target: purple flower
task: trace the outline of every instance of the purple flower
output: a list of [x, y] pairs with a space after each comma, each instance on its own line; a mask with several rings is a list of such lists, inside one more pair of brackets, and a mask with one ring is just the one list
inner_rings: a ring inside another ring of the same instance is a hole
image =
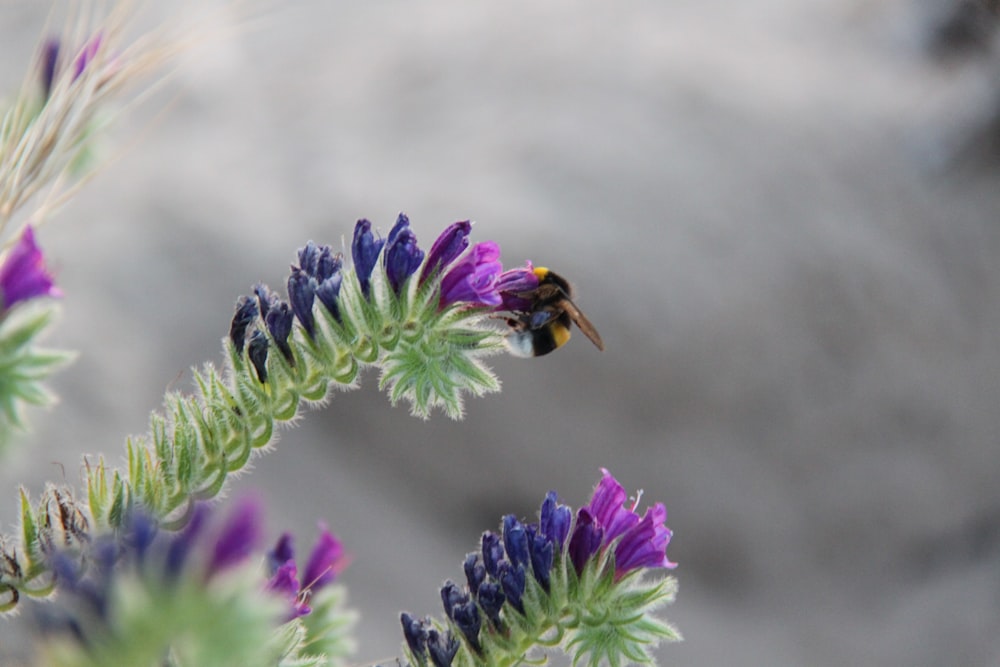
[[394, 293], [399, 294], [403, 284], [419, 267], [424, 257], [424, 252], [418, 248], [416, 235], [409, 228], [409, 219], [401, 212], [386, 242], [384, 259], [387, 278]]
[[437, 630], [432, 628], [427, 631], [427, 649], [434, 667], [450, 667], [459, 648], [459, 641], [448, 631], [442, 634]]
[[426, 650], [429, 621], [418, 619], [403, 611], [400, 617], [405, 639], [413, 656], [418, 659], [419, 664], [423, 664], [426, 659]]
[[207, 571], [207, 576], [211, 576], [245, 561], [259, 545], [261, 538], [262, 511], [258, 502], [248, 497], [240, 501], [224, 523], [220, 534], [216, 539]]
[[596, 521], [604, 530], [604, 537], [605, 543], [609, 543], [640, 521], [633, 508], [628, 508], [623, 505], [627, 499], [627, 494], [621, 484], [612, 476], [608, 470], [602, 468], [603, 477], [596, 487], [591, 501], [588, 506], [589, 511]]
[[288, 341], [294, 319], [293, 312], [287, 303], [279, 301], [269, 309], [265, 318], [265, 322], [268, 330], [286, 361], [291, 365], [295, 364], [294, 356]]
[[7, 255], [0, 267], [0, 312], [8, 310], [19, 302], [42, 296], [58, 297], [62, 295], [61, 291], [55, 287], [53, 279], [46, 268], [42, 252], [35, 242], [33, 231], [30, 225], [25, 227], [21, 237]]
[[441, 285], [440, 307], [443, 308], [459, 302], [466, 302], [473, 305], [496, 307], [502, 305], [502, 298], [496, 290], [496, 284], [502, 272], [502, 265], [500, 261], [500, 247], [494, 242], [489, 241], [476, 244], [444, 275]]
[[530, 292], [538, 287], [539, 280], [531, 263], [527, 262], [526, 266], [508, 270], [503, 273], [497, 281], [495, 288], [500, 295], [502, 302], [502, 310], [523, 312], [531, 310], [532, 301], [519, 295], [525, 293]]
[[529, 564], [530, 559], [529, 548], [526, 530], [524, 525], [516, 519], [515, 515], [510, 514], [503, 517], [503, 531], [502, 531], [504, 547], [508, 557], [512, 564], [516, 566]]
[[303, 582], [305, 588], [314, 592], [322, 587], [335, 580], [336, 576], [345, 568], [348, 562], [341, 542], [325, 525], [321, 524], [319, 536], [310, 555], [306, 568]]
[[380, 252], [385, 243], [383, 239], [376, 240], [371, 230], [371, 222], [365, 219], [360, 219], [356, 224], [352, 244], [352, 257], [356, 273], [363, 293], [366, 298], [370, 295], [370, 278]]
[[269, 342], [267, 337], [260, 329], [255, 329], [249, 340], [247, 347], [247, 354], [256, 372], [258, 378], [261, 383], [266, 383], [268, 376], [267, 367], [266, 363], [268, 354]]
[[290, 620], [310, 613], [309, 600], [319, 589], [333, 581], [347, 563], [342, 544], [325, 525], [320, 524], [320, 534], [312, 550], [301, 583], [298, 577], [298, 570], [295, 563], [291, 534], [283, 534], [274, 548], [268, 553], [267, 562], [271, 577], [265, 589], [277, 592], [291, 602]]
[[667, 513], [663, 503], [657, 503], [648, 509], [642, 519], [624, 534], [615, 549], [615, 576], [617, 580], [632, 570], [644, 567], [660, 567], [672, 569], [677, 567], [677, 563], [669, 561], [665, 552], [673, 533], [665, 524]]
[[581, 508], [577, 514], [576, 524], [568, 545], [568, 552], [577, 574], [581, 574], [587, 562], [600, 548], [603, 542], [603, 529], [595, 522], [594, 518], [586, 508]]
[[229, 335], [230, 339], [238, 353], [242, 354], [245, 344], [249, 326], [254, 323], [257, 319], [259, 312], [258, 300], [254, 297], [244, 296], [238, 300], [236, 307], [236, 311], [231, 322], [231, 326]]
[[561, 550], [567, 537], [572, 519], [572, 511], [570, 507], [557, 502], [557, 494], [551, 490], [546, 496], [541, 506], [539, 528], [542, 535], [553, 544], [555, 548]]
[[465, 251], [469, 244], [468, 236], [471, 232], [471, 221], [460, 221], [452, 224], [441, 233], [432, 246], [419, 279], [421, 285], [431, 276], [443, 271], [460, 255]]

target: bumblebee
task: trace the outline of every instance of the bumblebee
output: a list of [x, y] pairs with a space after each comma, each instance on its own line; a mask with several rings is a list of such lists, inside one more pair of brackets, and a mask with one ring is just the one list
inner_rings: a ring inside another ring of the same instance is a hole
[[545, 355], [564, 345], [571, 336], [571, 322], [576, 324], [588, 339], [600, 350], [604, 351], [604, 344], [596, 329], [571, 300], [572, 291], [570, 285], [564, 278], [544, 267], [537, 267], [533, 270], [538, 280], [538, 287], [530, 291], [517, 293], [516, 296], [530, 303], [529, 307], [523, 310], [512, 311], [514, 317], [506, 318], [506, 322], [513, 329], [505, 336], [511, 354], [521, 357], [535, 357]]

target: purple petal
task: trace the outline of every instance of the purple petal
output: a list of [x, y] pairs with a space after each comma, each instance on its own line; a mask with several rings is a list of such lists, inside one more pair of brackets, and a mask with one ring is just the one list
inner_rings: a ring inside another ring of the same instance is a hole
[[208, 577], [232, 566], [239, 564], [249, 557], [261, 540], [262, 511], [258, 502], [248, 497], [239, 502], [233, 512], [229, 515], [215, 544], [208, 569]]
[[427, 256], [427, 260], [421, 273], [419, 280], [421, 284], [433, 275], [445, 270], [449, 265], [465, 251], [469, 244], [469, 235], [471, 231], [471, 221], [460, 221], [452, 224], [441, 233], [432, 246]]
[[602, 468], [603, 477], [595, 489], [594, 494], [588, 507], [595, 520], [604, 528], [605, 544], [610, 543], [617, 537], [639, 522], [639, 517], [630, 509], [623, 506], [628, 496], [619, 482], [612, 476], [608, 470]]
[[503, 302], [496, 290], [496, 283], [502, 271], [502, 265], [499, 260], [500, 248], [496, 243], [488, 241], [474, 245], [468, 253], [460, 259], [444, 277], [441, 286], [441, 308], [459, 302], [496, 307]]
[[644, 567], [655, 567], [674, 568], [678, 565], [668, 560], [665, 552], [673, 533], [665, 524], [666, 518], [666, 509], [662, 503], [656, 503], [653, 507], [649, 508], [641, 520], [632, 528], [626, 532], [615, 549], [615, 577], [620, 578], [632, 570]]
[[303, 579], [303, 586], [315, 591], [334, 580], [347, 564], [342, 543], [336, 537], [327, 527], [321, 524], [319, 537], [310, 555]]
[[61, 291], [54, 286], [54, 281], [45, 266], [43, 254], [35, 242], [33, 230], [30, 226], [25, 226], [23, 233], [18, 241], [8, 254], [0, 270], [0, 301], [4, 309], [9, 309], [18, 302], [41, 296], [57, 297], [62, 295]]

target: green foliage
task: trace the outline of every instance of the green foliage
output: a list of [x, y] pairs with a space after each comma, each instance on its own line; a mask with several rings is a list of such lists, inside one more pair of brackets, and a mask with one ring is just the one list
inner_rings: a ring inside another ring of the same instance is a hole
[[55, 317], [56, 307], [49, 303], [21, 304], [0, 316], [0, 456], [9, 444], [11, 438], [16, 432], [25, 430], [27, 426], [24, 413], [27, 406], [45, 407], [55, 403], [55, 397], [42, 384], [51, 374], [68, 363], [75, 357], [74, 353], [47, 349], [36, 346], [37, 341]]

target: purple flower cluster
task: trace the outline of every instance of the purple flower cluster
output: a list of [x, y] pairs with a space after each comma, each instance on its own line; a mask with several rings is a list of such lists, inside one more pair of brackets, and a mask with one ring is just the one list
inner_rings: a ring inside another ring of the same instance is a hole
[[[138, 572], [152, 581], [170, 586], [181, 578], [192, 578], [207, 586], [221, 574], [254, 561], [262, 544], [263, 530], [262, 508], [256, 500], [244, 498], [223, 518], [214, 517], [206, 504], [196, 506], [185, 529], [176, 534], [165, 534], [148, 514], [140, 510], [131, 511], [120, 534], [99, 537], [91, 543], [86, 559], [70, 551], [56, 550], [49, 556], [60, 592], [77, 602], [76, 611], [96, 620], [108, 622], [114, 578], [124, 571]], [[347, 564], [342, 543], [322, 525], [320, 535], [310, 555], [301, 583], [297, 576], [291, 534], [284, 534], [269, 555], [270, 577], [260, 590], [282, 596], [290, 602], [286, 621], [309, 613], [308, 600], [317, 590], [333, 581]], [[81, 626], [74, 617], [52, 614], [42, 623], [48, 631], [78, 630]]]
[[[672, 532], [665, 526], [666, 510], [662, 503], [657, 503], [640, 518], [634, 511], [636, 503], [628, 508], [624, 489], [607, 470], [602, 469], [603, 477], [596, 487], [590, 503], [578, 511], [574, 522], [571, 508], [558, 502], [555, 492], [549, 492], [541, 504], [538, 523], [524, 524], [513, 515], [504, 516], [500, 535], [490, 531], [483, 534], [480, 551], [468, 554], [464, 564], [467, 585], [463, 587], [449, 580], [440, 591], [446, 615], [474, 653], [482, 654], [482, 631], [503, 634], [507, 631], [501, 611], [525, 615], [524, 594], [530, 576], [546, 594], [550, 592], [553, 567], [567, 558], [579, 577], [586, 566], [610, 548], [614, 549], [614, 581], [645, 568], [676, 567], [665, 555]], [[411, 653], [421, 666], [429, 659], [435, 667], [448, 667], [457, 650], [457, 641], [449, 633], [438, 633], [429, 619], [419, 620], [404, 612], [401, 617], [405, 640]]]
[[291, 605], [290, 619], [310, 613], [309, 600], [321, 588], [334, 581], [337, 576], [346, 566], [348, 562], [342, 544], [326, 526], [321, 524], [319, 536], [310, 554], [303, 576], [299, 578], [292, 545], [292, 537], [290, 533], [283, 534], [274, 548], [268, 554], [268, 569], [270, 577], [266, 588], [277, 593], [288, 599]]
[[460, 221], [449, 225], [437, 238], [426, 255], [418, 246], [415, 234], [410, 230], [408, 217], [401, 213], [386, 239], [376, 239], [369, 220], [359, 220], [355, 228], [352, 246], [352, 255], [356, 272], [364, 295], [370, 297], [372, 273], [381, 253], [388, 282], [394, 293], [399, 294], [410, 277], [422, 266], [418, 279], [421, 285], [437, 276], [441, 276], [439, 305], [442, 309], [455, 304], [500, 308], [505, 305], [504, 292], [522, 292], [537, 288], [538, 281], [530, 266], [504, 272], [500, 258], [500, 248], [495, 242], [485, 241], [469, 247], [470, 221]]
[[9, 310], [17, 303], [44, 296], [53, 297], [61, 296], [61, 292], [54, 284], [53, 278], [46, 268], [43, 253], [35, 242], [33, 229], [26, 225], [20, 238], [4, 259], [0, 269], [0, 315]]
[[673, 533], [666, 525], [666, 509], [662, 503], [655, 503], [641, 518], [635, 511], [639, 498], [629, 508], [626, 504], [627, 495], [623, 487], [606, 469], [602, 469], [603, 478], [596, 487], [590, 503], [578, 511], [576, 525], [568, 547], [569, 555], [578, 574], [594, 555], [614, 545], [615, 580], [641, 568], [675, 568], [676, 564], [667, 559], [666, 550]]

